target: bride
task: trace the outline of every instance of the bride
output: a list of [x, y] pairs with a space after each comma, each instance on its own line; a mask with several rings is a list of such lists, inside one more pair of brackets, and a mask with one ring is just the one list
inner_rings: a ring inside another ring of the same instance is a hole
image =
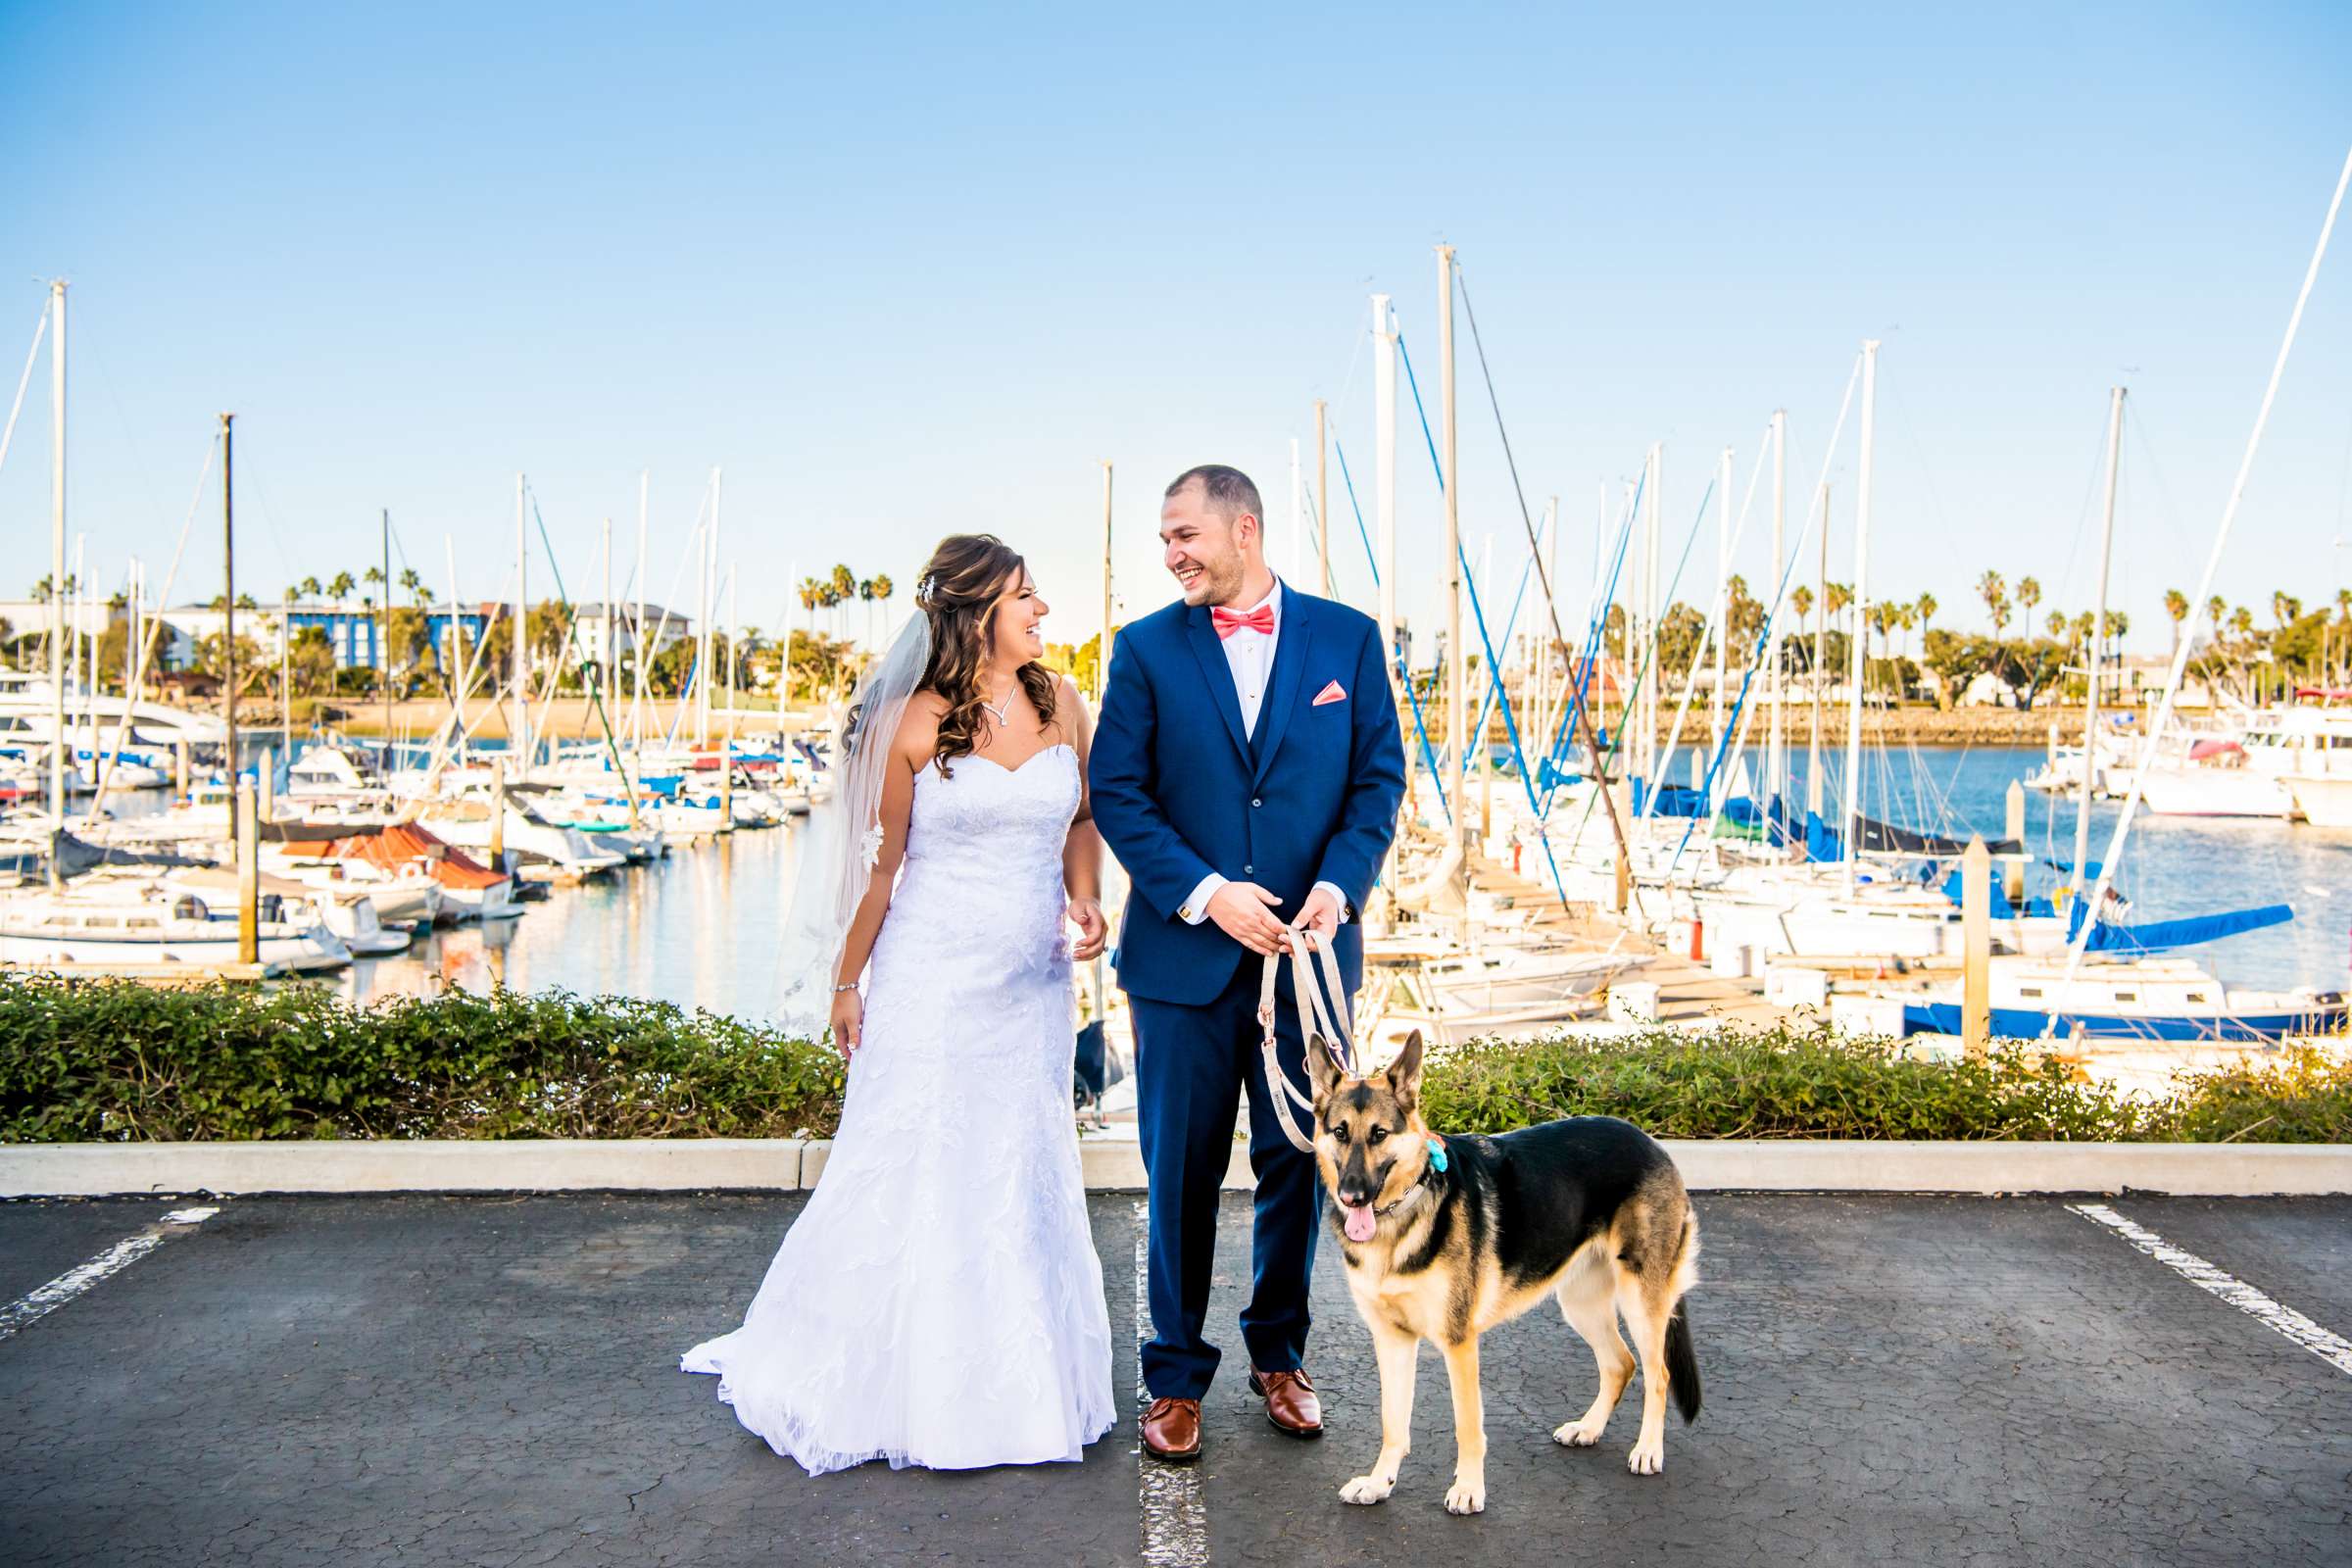
[[799, 871], [784, 960], [787, 1025], [830, 1028], [850, 1061], [845, 1110], [819, 1186], [784, 1239], [740, 1329], [685, 1352], [683, 1371], [713, 1374], [741, 1423], [813, 1475], [873, 1460], [942, 1469], [1074, 1459], [1114, 1424], [1110, 1339], [1100, 1266], [1091, 1242], [1072, 1109], [1073, 960], [1092, 959], [1107, 939], [1098, 900], [1102, 855], [1083, 785], [1091, 726], [1074, 687], [1041, 666], [1043, 604], [1020, 557], [990, 535], [956, 535], [940, 544], [919, 582], [916, 615], [855, 694], [839, 751], [836, 793], [814, 821]]

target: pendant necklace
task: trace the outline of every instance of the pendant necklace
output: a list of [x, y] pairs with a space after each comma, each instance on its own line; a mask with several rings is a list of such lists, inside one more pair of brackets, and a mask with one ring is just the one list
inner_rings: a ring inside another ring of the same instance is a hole
[[1002, 704], [989, 704], [985, 698], [980, 699], [982, 708], [995, 716], [1000, 727], [1007, 727], [1009, 722], [1009, 710], [1018, 689], [1017, 685], [1008, 691]]

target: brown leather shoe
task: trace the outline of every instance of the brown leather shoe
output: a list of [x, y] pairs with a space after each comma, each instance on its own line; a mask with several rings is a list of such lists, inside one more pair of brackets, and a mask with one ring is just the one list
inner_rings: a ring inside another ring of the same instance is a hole
[[1158, 1397], [1150, 1404], [1142, 1423], [1141, 1432], [1144, 1448], [1152, 1456], [1166, 1461], [1180, 1462], [1197, 1459], [1200, 1452], [1200, 1402], [1198, 1398]]
[[1292, 1437], [1314, 1438], [1323, 1434], [1319, 1399], [1304, 1369], [1264, 1373], [1253, 1368], [1250, 1380], [1250, 1391], [1263, 1396], [1268, 1419], [1277, 1429]]

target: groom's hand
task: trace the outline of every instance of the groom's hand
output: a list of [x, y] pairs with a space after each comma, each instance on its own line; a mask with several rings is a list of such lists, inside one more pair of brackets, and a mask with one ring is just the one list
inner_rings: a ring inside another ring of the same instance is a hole
[[1267, 911], [1283, 903], [1278, 897], [1254, 883], [1228, 881], [1211, 896], [1205, 911], [1208, 918], [1243, 947], [1268, 956], [1284, 951], [1286, 924]]
[[1336, 934], [1342, 921], [1343, 911], [1341, 902], [1328, 887], [1317, 885], [1303, 903], [1298, 925], [1328, 937]]

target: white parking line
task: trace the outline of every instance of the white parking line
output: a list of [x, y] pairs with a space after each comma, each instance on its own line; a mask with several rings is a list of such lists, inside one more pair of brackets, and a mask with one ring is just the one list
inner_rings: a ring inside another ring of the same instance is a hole
[[2200, 1257], [2168, 1242], [2163, 1238], [2102, 1204], [2071, 1204], [2072, 1211], [2115, 1231], [2141, 1251], [2153, 1257], [2207, 1292], [2227, 1301], [2335, 1366], [2340, 1371], [2352, 1376], [2352, 1343]]
[[84, 1293], [175, 1236], [185, 1234], [220, 1211], [218, 1206], [199, 1206], [169, 1211], [156, 1223], [111, 1247], [104, 1251], [0, 1309], [0, 1342], [9, 1339], [25, 1326]]
[[[1205, 1503], [1198, 1464], [1173, 1464], [1154, 1459], [1142, 1448], [1139, 1431], [1139, 1503], [1141, 1512], [1143, 1560], [1156, 1568], [1202, 1568], [1209, 1563]], [[1135, 1302], [1137, 1360], [1136, 1391], [1139, 1424], [1152, 1399], [1143, 1373], [1142, 1351], [1150, 1336], [1148, 1282], [1148, 1202], [1135, 1202]]]

